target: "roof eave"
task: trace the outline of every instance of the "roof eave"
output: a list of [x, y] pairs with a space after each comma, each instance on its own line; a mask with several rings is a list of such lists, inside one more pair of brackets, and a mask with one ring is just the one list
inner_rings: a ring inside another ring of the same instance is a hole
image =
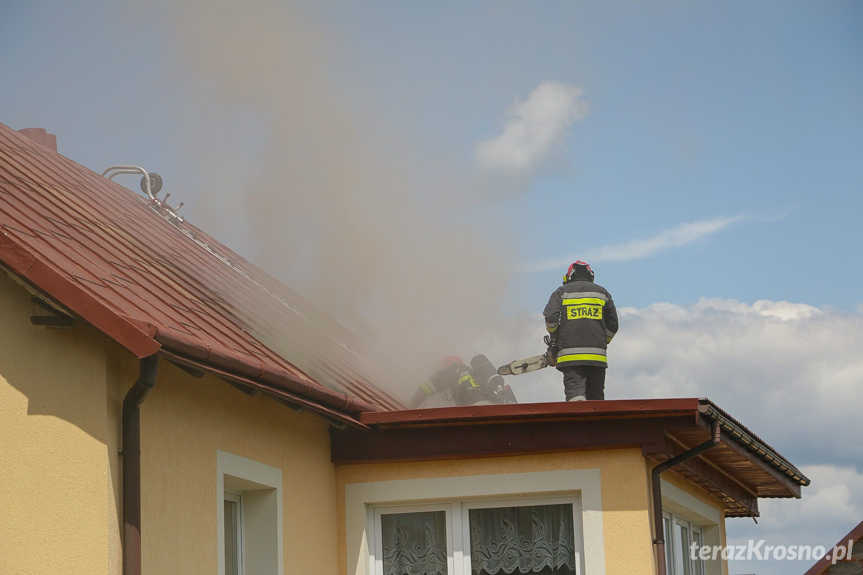
[[[332, 432], [332, 458], [336, 464], [418, 460], [432, 460], [604, 449], [639, 448], [644, 456], [657, 463], [675, 456], [678, 450], [690, 449], [708, 437], [715, 424], [719, 424], [721, 449], [702, 454], [677, 471], [711, 493], [719, 493], [728, 513], [737, 516], [757, 516], [757, 499], [761, 497], [800, 497], [800, 487], [809, 483], [800, 472], [740, 424], [705, 398], [676, 398], [670, 399], [618, 400], [457, 407], [364, 413], [359, 420], [373, 429], [372, 434]], [[747, 472], [738, 476], [736, 468], [742, 465]]]
[[34, 255], [16, 243], [4, 232], [0, 232], [0, 260], [6, 268], [28, 284], [59, 302], [66, 308], [92, 325], [139, 358], [147, 357], [157, 352], [161, 346], [153, 337], [154, 333], [148, 333], [142, 330], [134, 323], [123, 317], [116, 314], [73, 282], [42, 262]]
[[533, 403], [444, 407], [363, 413], [360, 418], [363, 423], [376, 427], [395, 427], [461, 425], [467, 424], [474, 425], [495, 422], [517, 422], [521, 420], [544, 420], [577, 417], [587, 419], [616, 418], [640, 418], [667, 415], [688, 415], [696, 423], [699, 413], [699, 398], [672, 398], [659, 400], [651, 399], [628, 399], [597, 401]]
[[[682, 415], [690, 413], [695, 423], [703, 416], [708, 422], [719, 421], [724, 443], [740, 447], [742, 453], [747, 453], [758, 459], [768, 468], [802, 486], [809, 486], [810, 480], [788, 461], [739, 422], [706, 398], [657, 399], [619, 400], [478, 406], [448, 407], [394, 411], [384, 411], [362, 414], [359, 421], [376, 428], [395, 427], [458, 425], [475, 425], [500, 421], [512, 423], [527, 419], [532, 421], [576, 417], [584, 419], [614, 418], [623, 419]], [[794, 496], [799, 497], [799, 488]]]
[[163, 352], [172, 357], [188, 357], [193, 349], [198, 350], [190, 355], [196, 367], [223, 377], [252, 382], [252, 386], [272, 390], [280, 400], [294, 403], [336, 421], [356, 427], [367, 427], [354, 417], [362, 412], [374, 412], [379, 407], [290, 374], [265, 367], [259, 362], [184, 341], [180, 335], [161, 334], [156, 327], [149, 323], [119, 315], [15, 242], [4, 232], [0, 231], [0, 260], [3, 268], [28, 286], [52, 299], [120, 345], [139, 359]]
[[[800, 486], [807, 486], [812, 482], [803, 473], [759, 438], [752, 433], [745, 427], [707, 399], [703, 397], [700, 401], [700, 410], [709, 420], [717, 422], [722, 430], [724, 436], [730, 435], [731, 440], [744, 448], [767, 465], [771, 469], [788, 478]], [[800, 498], [799, 487], [796, 491], [796, 497]]]

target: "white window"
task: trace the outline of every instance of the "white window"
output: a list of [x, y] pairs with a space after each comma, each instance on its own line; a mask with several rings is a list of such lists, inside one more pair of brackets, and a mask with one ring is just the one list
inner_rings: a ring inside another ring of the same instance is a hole
[[242, 536], [243, 532], [242, 519], [242, 495], [225, 491], [224, 496], [224, 575], [243, 575], [243, 545]]
[[217, 476], [219, 543], [219, 575], [281, 575], [283, 571], [282, 526], [282, 487], [281, 470], [234, 454], [217, 451]]
[[[667, 572], [670, 575], [723, 575], [723, 562], [718, 559], [701, 559], [698, 552], [704, 545], [712, 549], [724, 545], [724, 539], [721, 526], [723, 521], [721, 509], [695, 497], [663, 479], [662, 484], [663, 523]], [[693, 543], [696, 549], [695, 560], [691, 557]]]
[[[383, 575], [510, 575], [514, 574], [579, 575], [605, 572], [599, 470], [568, 470], [564, 471], [390, 481], [348, 485], [346, 489], [346, 508], [349, 573]], [[596, 550], [585, 556], [585, 548]]]
[[506, 575], [523, 573], [553, 575], [575, 575], [581, 573], [580, 530], [575, 528], [581, 519], [575, 515], [579, 508], [577, 498], [559, 498], [549, 500], [485, 501], [450, 503], [439, 505], [375, 508], [375, 517], [373, 562], [376, 575]]
[[[698, 552], [703, 544], [702, 527], [677, 515], [663, 511], [663, 523], [665, 531], [666, 569], [668, 575], [705, 575], [705, 565]], [[694, 544], [696, 552], [691, 552]]]
[[453, 572], [452, 510], [450, 506], [413, 506], [398, 508], [375, 509], [375, 521], [372, 559], [376, 575], [446, 575]]

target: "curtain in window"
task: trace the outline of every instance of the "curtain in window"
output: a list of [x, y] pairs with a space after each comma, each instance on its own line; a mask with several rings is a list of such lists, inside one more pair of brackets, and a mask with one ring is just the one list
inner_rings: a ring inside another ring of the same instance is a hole
[[381, 528], [383, 543], [383, 575], [447, 575], [446, 518], [444, 511], [428, 512], [385, 514], [381, 516]]
[[474, 575], [521, 574], [560, 575], [575, 575], [575, 553], [572, 505], [568, 504], [495, 508], [471, 509], [469, 513], [470, 523], [470, 547], [472, 571]]
[[665, 544], [665, 548], [666, 570], [669, 575], [674, 575], [675, 571], [674, 561], [675, 561], [673, 550], [674, 548], [674, 540], [672, 536], [672, 525], [670, 516], [663, 516], [663, 529]]

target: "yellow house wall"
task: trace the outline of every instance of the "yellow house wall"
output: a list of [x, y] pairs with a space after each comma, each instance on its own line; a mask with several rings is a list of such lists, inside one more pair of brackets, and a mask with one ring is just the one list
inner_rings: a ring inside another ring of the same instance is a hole
[[30, 294], [0, 270], [0, 446], [0, 572], [5, 575], [43, 573], [89, 574], [96, 573], [119, 573], [121, 552], [117, 510], [118, 483], [117, 454], [118, 430], [116, 391], [112, 386], [106, 358], [109, 346], [102, 336], [79, 323], [69, 330], [31, 326], [30, 315], [44, 314], [30, 299]]
[[[43, 313], [30, 300], [31, 294], [0, 270], [0, 528], [0, 574], [9, 575], [44, 573], [120, 575], [122, 568], [121, 459], [119, 455], [122, 399], [138, 375], [138, 359], [80, 321], [71, 329], [49, 329], [31, 325], [29, 315]], [[142, 563], [144, 575], [174, 573], [211, 575], [218, 571], [216, 450], [228, 452], [281, 469], [284, 573], [336, 573], [336, 534], [335, 470], [329, 458], [328, 424], [316, 415], [300, 414], [266, 396], [250, 397], [213, 376], [197, 379], [162, 360], [156, 386], [141, 405], [142, 435]]]
[[156, 385], [141, 407], [142, 429], [142, 523], [143, 571], [145, 575], [172, 573], [212, 575], [218, 571], [217, 530], [217, 449], [282, 469], [284, 573], [336, 573], [336, 529], [335, 470], [330, 460], [328, 425], [322, 418], [308, 414], [300, 414], [264, 395], [252, 397], [209, 375], [197, 380], [163, 360]]
[[603, 531], [606, 574], [625, 573], [633, 575], [647, 575], [655, 573], [649, 515], [649, 492], [645, 477], [645, 461], [639, 449], [620, 449], [622, 450], [545, 454], [463, 460], [421, 462], [341, 465], [337, 467], [339, 526], [339, 574], [348, 574], [345, 523], [345, 487], [349, 484], [409, 479], [421, 479], [457, 476], [476, 476], [480, 481], [483, 474], [521, 473], [575, 469], [600, 469]]

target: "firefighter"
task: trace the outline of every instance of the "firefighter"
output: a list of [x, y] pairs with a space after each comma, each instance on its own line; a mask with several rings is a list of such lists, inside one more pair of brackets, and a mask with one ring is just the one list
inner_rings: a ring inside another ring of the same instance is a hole
[[436, 372], [418, 387], [410, 403], [411, 408], [418, 408], [430, 397], [438, 393], [448, 395], [458, 406], [509, 403], [517, 403], [514, 395], [509, 386], [504, 384], [503, 379], [485, 355], [476, 355], [468, 366], [459, 356], [448, 356], [441, 361]]
[[472, 358], [470, 364], [473, 376], [491, 402], [496, 404], [505, 403], [519, 403], [509, 385], [505, 384], [503, 377], [499, 374], [497, 369], [484, 354], [479, 354]]
[[576, 261], [568, 269], [563, 279], [563, 285], [553, 292], [544, 311], [550, 355], [556, 358], [556, 368], [562, 372], [566, 401], [601, 400], [605, 398], [604, 392], [607, 363], [606, 349], [619, 328], [617, 312], [612, 297], [608, 291], [594, 282], [594, 272], [586, 262]]

